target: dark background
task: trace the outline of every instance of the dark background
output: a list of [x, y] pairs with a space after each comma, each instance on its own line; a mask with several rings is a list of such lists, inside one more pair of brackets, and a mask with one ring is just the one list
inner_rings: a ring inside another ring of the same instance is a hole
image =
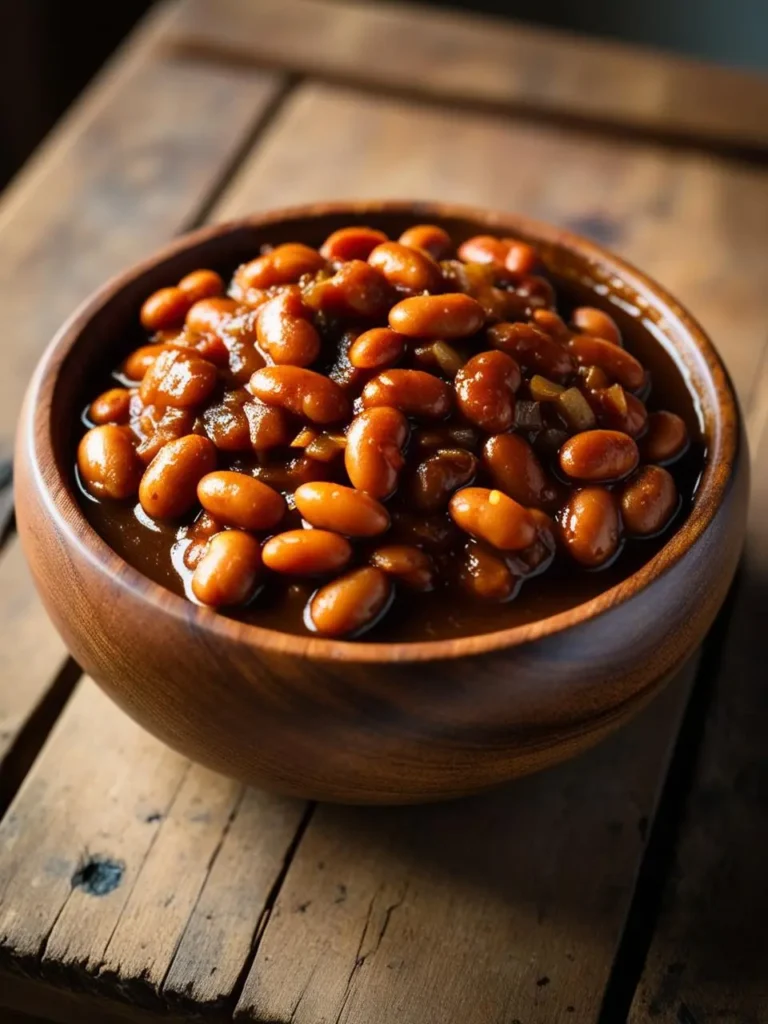
[[[150, 4], [152, 0], [108, 0], [99, 4], [62, 0], [0, 0], [0, 187], [8, 180]], [[768, 69], [768, 0], [474, 0], [453, 0], [442, 5], [503, 15], [534, 23], [655, 46], [736, 66]], [[441, 0], [430, 0], [434, 7]]]

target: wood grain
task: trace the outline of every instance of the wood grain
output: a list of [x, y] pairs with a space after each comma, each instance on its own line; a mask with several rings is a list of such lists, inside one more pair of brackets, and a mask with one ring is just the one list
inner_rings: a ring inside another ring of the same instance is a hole
[[745, 559], [730, 627], [718, 669], [694, 786], [688, 799], [681, 836], [665, 893], [664, 906], [630, 1016], [631, 1024], [643, 1024], [650, 1019], [663, 1024], [765, 1024], [768, 1020], [768, 975], [765, 967], [768, 956], [768, 889], [765, 882], [765, 852], [768, 847], [768, 765], [765, 751], [768, 705], [762, 637], [768, 609], [768, 362], [755, 385], [755, 403], [750, 420], [755, 468]]
[[18, 540], [6, 545], [0, 558], [0, 779], [13, 770], [9, 762], [14, 755], [14, 748], [28, 723], [40, 711], [46, 697], [66, 658], [66, 650], [62, 641], [43, 612]]
[[249, 1019], [310, 1024], [321, 1020], [373, 1024], [443, 1024], [448, 1018], [468, 1024], [521, 1021], [595, 1022], [660, 784], [694, 670], [692, 665], [669, 691], [624, 731], [578, 760], [478, 799], [427, 808], [388, 810], [319, 807], [291, 866], [266, 929], [238, 1008]]
[[[768, 245], [768, 173], [714, 157], [706, 158], [637, 143], [610, 142], [581, 132], [557, 130], [497, 118], [438, 111], [393, 100], [364, 98], [344, 90], [306, 84], [295, 92], [263, 144], [241, 168], [216, 215], [224, 220], [243, 208], [257, 210], [321, 198], [434, 198], [516, 210], [582, 233], [615, 250], [658, 279], [695, 314], [722, 353], [743, 401], [749, 393], [764, 345], [768, 342]], [[310, 171], [305, 158], [308, 151], [315, 153]]]
[[162, 45], [176, 17], [176, 6], [161, 5], [94, 83], [4, 195], [0, 209], [0, 300], [8, 323], [13, 323], [13, 344], [4, 347], [4, 371], [0, 381], [0, 458], [9, 457], [24, 386], [41, 352], [66, 317], [99, 283], [191, 222], [254, 123], [272, 101], [280, 84], [275, 76], [252, 69], [211, 67], [168, 54]]
[[458, 104], [474, 101], [543, 118], [551, 116], [601, 123], [623, 131], [633, 130], [768, 148], [768, 82], [763, 76], [728, 70], [618, 43], [541, 29], [505, 20], [398, 3], [341, 3], [310, 0], [192, 0], [183, 9], [177, 37], [182, 48], [203, 55], [219, 55], [225, 60], [241, 59], [354, 84], [370, 84], [392, 91], [407, 91]]

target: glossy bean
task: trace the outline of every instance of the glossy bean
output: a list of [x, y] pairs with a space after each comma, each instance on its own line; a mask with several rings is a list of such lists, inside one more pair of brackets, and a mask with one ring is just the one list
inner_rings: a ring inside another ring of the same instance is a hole
[[402, 245], [421, 250], [427, 253], [435, 260], [441, 260], [445, 258], [452, 248], [452, 242], [449, 234], [440, 226], [432, 224], [413, 225], [404, 231], [399, 237], [399, 241]]
[[355, 318], [376, 319], [385, 317], [393, 298], [392, 288], [380, 270], [361, 260], [351, 260], [342, 264], [332, 277], [322, 281], [304, 293], [306, 302], [313, 309], [326, 315], [343, 318]]
[[580, 332], [591, 337], [603, 339], [621, 347], [622, 343], [621, 333], [614, 319], [607, 313], [597, 308], [591, 307], [580, 307], [573, 310], [572, 319], [574, 327]]
[[245, 604], [253, 594], [262, 572], [262, 561], [259, 543], [251, 536], [238, 530], [230, 530], [218, 533], [211, 538], [205, 553], [198, 563], [192, 577], [191, 585], [194, 595], [201, 603], [215, 607]]
[[668, 411], [657, 411], [648, 415], [647, 432], [640, 443], [643, 460], [657, 464], [668, 464], [684, 453], [689, 443], [688, 431], [685, 422], [680, 416]]
[[220, 402], [209, 406], [204, 411], [202, 417], [205, 432], [219, 450], [233, 452], [247, 451], [251, 449], [249, 423], [245, 410], [246, 404], [253, 401], [252, 396], [242, 388], [225, 392]]
[[223, 296], [225, 289], [224, 281], [218, 273], [210, 269], [199, 269], [186, 275], [179, 281], [178, 286], [190, 302], [195, 303], [200, 300], [218, 296]]
[[362, 402], [365, 408], [380, 406], [390, 406], [410, 416], [421, 419], [441, 419], [447, 415], [452, 405], [452, 390], [446, 382], [435, 376], [424, 371], [407, 369], [391, 369], [381, 373], [368, 382], [362, 392]]
[[200, 479], [197, 485], [197, 497], [203, 508], [218, 520], [226, 525], [256, 532], [271, 529], [277, 525], [284, 515], [286, 508], [285, 500], [279, 493], [264, 483], [247, 474], [233, 471], [218, 470], [208, 473]]
[[386, 573], [372, 566], [368, 566], [350, 572], [319, 589], [309, 603], [308, 619], [318, 632], [328, 637], [351, 636], [372, 625], [386, 609], [392, 597], [392, 585]]
[[486, 351], [473, 356], [456, 375], [455, 384], [458, 405], [466, 419], [483, 430], [494, 433], [507, 430], [514, 423], [515, 393], [520, 385], [521, 377], [517, 361], [502, 351]]
[[517, 282], [515, 290], [518, 296], [526, 300], [527, 306], [534, 310], [538, 308], [555, 309], [556, 299], [554, 288], [548, 279], [540, 275], [531, 274]]
[[426, 592], [434, 589], [435, 566], [430, 556], [417, 547], [409, 545], [399, 545], [395, 544], [377, 548], [370, 557], [371, 564], [394, 578], [408, 589], [420, 592]]
[[644, 403], [631, 393], [623, 390], [618, 383], [609, 388], [599, 389], [591, 393], [590, 400], [601, 426], [609, 429], [621, 431], [636, 439], [645, 432], [648, 421], [648, 414]]
[[503, 239], [488, 235], [478, 235], [465, 240], [458, 248], [457, 253], [460, 259], [467, 263], [494, 263], [504, 266], [510, 243], [508, 239]]
[[536, 268], [539, 261], [536, 249], [530, 244], [517, 240], [509, 240], [509, 245], [504, 262], [505, 268], [513, 274], [530, 275]]
[[621, 495], [621, 513], [624, 526], [629, 535], [646, 537], [660, 533], [668, 524], [678, 506], [678, 494], [674, 479], [667, 470], [655, 465], [649, 465], [643, 467], [637, 475], [625, 485]]
[[185, 323], [187, 330], [193, 334], [199, 334], [218, 333], [236, 314], [239, 307], [235, 300], [226, 296], [205, 297], [197, 301], [192, 305], [187, 313]]
[[270, 356], [274, 363], [305, 367], [314, 362], [320, 351], [320, 336], [310, 320], [310, 312], [305, 306], [298, 291], [284, 291], [269, 300], [259, 308], [257, 319], [257, 336], [259, 345]]
[[484, 541], [501, 550], [510, 551], [520, 550], [532, 544], [536, 538], [535, 524], [527, 509], [500, 491], [477, 487], [469, 487], [457, 492], [450, 500], [449, 511], [452, 518], [459, 527], [476, 539]]
[[572, 333], [563, 320], [554, 310], [540, 308], [533, 310], [533, 320], [536, 326], [549, 335], [552, 339], [560, 344], [567, 344], [571, 337]]
[[597, 366], [604, 370], [612, 380], [616, 381], [629, 391], [639, 390], [645, 380], [645, 372], [639, 361], [628, 352], [612, 342], [583, 335], [575, 335], [569, 341], [567, 349], [580, 365]]
[[380, 271], [391, 285], [398, 290], [414, 294], [426, 291], [441, 291], [442, 277], [438, 264], [427, 254], [397, 242], [387, 242], [379, 245], [369, 254], [368, 263]]
[[404, 415], [396, 409], [387, 405], [364, 410], [353, 421], [348, 432], [344, 458], [346, 471], [354, 487], [378, 499], [384, 499], [394, 492], [397, 486], [399, 474], [404, 464], [403, 450], [409, 434], [408, 423]]
[[389, 310], [389, 324], [392, 329], [409, 337], [450, 340], [469, 336], [475, 333], [482, 327], [485, 317], [484, 309], [475, 299], [462, 293], [449, 293], [440, 295], [415, 296], [402, 300]]
[[483, 447], [483, 459], [496, 487], [522, 505], [538, 507], [550, 504], [555, 498], [556, 492], [544, 469], [529, 443], [520, 434], [500, 433], [487, 439]]
[[198, 405], [205, 401], [213, 390], [217, 381], [216, 368], [209, 362], [184, 350], [172, 348], [160, 354], [145, 375], [142, 381], [139, 392], [142, 400], [146, 405], [151, 403], [180, 408], [186, 408]]
[[556, 524], [545, 512], [536, 508], [529, 508], [529, 512], [534, 521], [536, 529], [536, 540], [527, 548], [517, 553], [516, 558], [525, 568], [525, 575], [533, 575], [541, 573], [551, 564], [556, 552]]
[[194, 570], [206, 553], [210, 539], [216, 534], [223, 530], [223, 524], [219, 523], [204, 510], [197, 517], [194, 522], [184, 529], [181, 536], [181, 541], [188, 541], [183, 552], [183, 562], [187, 569]]
[[298, 282], [304, 275], [315, 274], [326, 267], [326, 259], [318, 251], [300, 243], [284, 243], [238, 268], [235, 275], [235, 282], [242, 290], [255, 289], [267, 289], [277, 286]]
[[81, 481], [90, 494], [98, 498], [121, 500], [133, 497], [138, 490], [143, 468], [135, 450], [134, 438], [127, 427], [115, 424], [103, 424], [90, 429], [78, 443], [77, 462]]
[[526, 370], [554, 380], [568, 378], [575, 370], [575, 364], [568, 351], [544, 330], [528, 323], [500, 323], [488, 328], [488, 337], [494, 347], [511, 356]]
[[374, 370], [392, 366], [398, 362], [404, 351], [408, 339], [387, 327], [378, 327], [365, 331], [354, 340], [348, 350], [348, 358], [352, 366], [358, 369]]
[[376, 246], [388, 241], [387, 235], [380, 231], [366, 226], [350, 226], [335, 231], [328, 237], [320, 248], [320, 252], [325, 259], [340, 262], [345, 262], [355, 260], [366, 260]]
[[342, 570], [349, 563], [353, 552], [350, 543], [340, 535], [329, 531], [318, 529], [305, 530], [298, 529], [284, 532], [269, 539], [263, 546], [262, 555], [265, 566], [273, 571], [283, 574], [301, 576], [313, 576]]
[[166, 330], [181, 326], [191, 303], [190, 299], [179, 287], [166, 287], [155, 291], [144, 303], [141, 308], [140, 315], [141, 324], [148, 331]]
[[459, 570], [459, 583], [471, 598], [492, 602], [505, 602], [515, 596], [519, 587], [520, 581], [514, 574], [507, 563], [500, 557], [490, 552], [474, 540], [470, 540], [465, 548]]
[[175, 518], [184, 514], [195, 504], [197, 485], [200, 479], [216, 467], [216, 448], [208, 438], [193, 433], [165, 444], [154, 457], [144, 473], [139, 488], [139, 500], [144, 510], [150, 517], [158, 519]]
[[359, 537], [375, 536], [386, 531], [390, 524], [389, 514], [384, 506], [365, 492], [330, 482], [317, 481], [303, 484], [296, 489], [294, 496], [296, 506], [303, 518], [314, 527], [330, 530], [346, 536]]
[[141, 382], [148, 371], [162, 352], [171, 351], [176, 347], [168, 343], [155, 343], [150, 345], [140, 346], [128, 355], [121, 366], [120, 371], [129, 381]]
[[131, 391], [127, 388], [117, 387], [105, 391], [92, 402], [88, 409], [87, 415], [91, 422], [97, 425], [110, 423], [121, 424], [127, 423], [130, 417]]
[[250, 391], [265, 404], [280, 407], [293, 414], [320, 424], [339, 422], [347, 416], [349, 409], [349, 402], [341, 387], [334, 381], [316, 372], [303, 368], [285, 365], [262, 368], [256, 371], [250, 379]]
[[604, 482], [622, 479], [632, 473], [639, 463], [639, 453], [637, 445], [631, 437], [619, 431], [598, 429], [584, 431], [569, 438], [560, 450], [559, 457], [560, 468], [568, 477], [578, 480], [594, 482]]
[[611, 560], [618, 551], [621, 526], [617, 498], [603, 487], [587, 487], [574, 492], [559, 514], [560, 533], [564, 546], [574, 560], [588, 568], [596, 568]]
[[418, 509], [425, 512], [436, 512], [446, 507], [451, 495], [459, 488], [470, 484], [477, 473], [478, 459], [471, 453], [461, 449], [442, 449], [429, 456], [418, 465], [411, 485], [411, 499]]

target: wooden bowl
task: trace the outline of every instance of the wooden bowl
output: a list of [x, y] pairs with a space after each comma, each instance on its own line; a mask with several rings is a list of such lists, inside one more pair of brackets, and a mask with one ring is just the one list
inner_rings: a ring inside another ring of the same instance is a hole
[[[467, 794], [549, 765], [585, 749], [637, 712], [698, 646], [725, 598], [743, 544], [748, 486], [748, 460], [736, 399], [720, 358], [699, 325], [659, 285], [592, 242], [518, 216], [427, 203], [393, 202], [318, 205], [252, 217], [192, 233], [107, 284], [77, 311], [48, 348], [29, 387], [17, 447], [17, 515], [22, 541], [47, 610], [79, 663], [137, 722], [189, 757], [250, 783], [306, 798], [361, 803], [418, 802]], [[75, 436], [85, 399], [84, 368], [115, 363], [117, 340], [125, 337], [144, 297], [199, 266], [232, 268], [267, 242], [298, 240], [318, 244], [330, 231], [350, 222], [369, 223], [395, 236], [409, 223], [440, 222], [457, 238], [483, 232], [532, 239], [556, 274], [607, 283], [627, 301], [644, 306], [688, 379], [700, 408], [707, 448], [706, 464], [689, 517], [664, 547], [635, 574], [586, 603], [531, 624], [468, 638], [410, 644], [350, 642], [294, 636], [228, 619], [165, 590], [124, 562], [91, 528], [77, 504], [73, 474]]]

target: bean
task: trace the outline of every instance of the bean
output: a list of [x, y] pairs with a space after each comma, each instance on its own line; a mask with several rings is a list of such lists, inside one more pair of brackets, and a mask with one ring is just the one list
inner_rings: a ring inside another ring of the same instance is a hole
[[408, 423], [404, 415], [394, 407], [380, 406], [364, 410], [354, 419], [348, 431], [345, 453], [345, 467], [350, 480], [356, 489], [367, 492], [372, 498], [383, 499], [393, 493], [397, 486], [399, 473], [404, 464], [403, 449], [408, 437]]
[[194, 350], [200, 357], [213, 364], [218, 368], [225, 369], [229, 368], [230, 354], [224, 341], [219, 335], [213, 334], [205, 334], [196, 339], [192, 346]]
[[476, 539], [482, 540], [501, 550], [521, 550], [534, 542], [536, 535], [534, 522], [527, 509], [500, 491], [476, 487], [469, 487], [457, 492], [450, 500], [449, 511], [452, 518], [459, 527]]
[[369, 254], [368, 263], [380, 271], [391, 285], [401, 291], [405, 291], [413, 294], [425, 291], [436, 291], [442, 288], [442, 276], [438, 264], [427, 254], [397, 242], [387, 242], [379, 245]]
[[145, 512], [155, 519], [176, 518], [186, 513], [195, 503], [197, 485], [200, 479], [215, 468], [216, 458], [216, 448], [209, 439], [195, 434], [190, 434], [165, 444], [154, 457], [144, 473], [139, 488], [139, 500]]
[[621, 479], [629, 475], [637, 467], [639, 460], [639, 453], [637, 445], [633, 439], [622, 432], [598, 429], [584, 431], [573, 436], [560, 448], [559, 461], [561, 470], [569, 477], [573, 479], [595, 482], [602, 482]]
[[210, 394], [217, 382], [217, 372], [212, 364], [182, 349], [169, 349], [158, 356], [143, 378], [139, 391], [142, 401], [146, 404], [152, 403], [180, 408], [186, 408], [201, 404]]
[[299, 529], [281, 533], [269, 539], [263, 546], [262, 553], [264, 564], [273, 571], [288, 575], [310, 576], [342, 570], [350, 561], [353, 552], [350, 543], [338, 534], [329, 531], [318, 529], [305, 530]]
[[640, 443], [642, 454], [644, 461], [660, 464], [670, 463], [680, 456], [687, 449], [689, 441], [687, 428], [684, 420], [676, 414], [666, 411], [652, 412], [648, 417], [647, 432]]
[[496, 263], [503, 266], [509, 249], [509, 240], [487, 235], [480, 235], [469, 238], [458, 247], [458, 255], [461, 260], [467, 263]]
[[130, 498], [137, 493], [143, 468], [135, 450], [133, 436], [127, 427], [115, 424], [103, 424], [90, 429], [79, 442], [77, 460], [81, 481], [90, 494], [98, 498], [121, 500]]
[[324, 424], [341, 421], [348, 415], [349, 403], [342, 389], [336, 382], [316, 372], [303, 368], [284, 365], [260, 368], [250, 378], [250, 389], [253, 394], [267, 404], [280, 407], [295, 415], [303, 417], [315, 423]]
[[510, 244], [505, 259], [505, 268], [513, 274], [531, 274], [538, 264], [538, 255], [536, 250], [533, 246], [518, 240], [509, 240]]
[[254, 337], [233, 333], [228, 329], [224, 336], [225, 343], [228, 350], [228, 376], [232, 384], [247, 386], [253, 373], [265, 366], [265, 360], [255, 345], [255, 326], [254, 329]]
[[637, 536], [650, 536], [660, 533], [670, 521], [677, 507], [678, 501], [678, 492], [673, 478], [667, 470], [655, 465], [650, 465], [642, 468], [636, 477], [626, 483], [621, 496], [621, 511], [623, 523], [628, 533]]
[[305, 294], [305, 300], [312, 308], [329, 316], [374, 319], [384, 318], [392, 300], [392, 290], [387, 280], [380, 270], [360, 260], [352, 260], [344, 263], [332, 277], [322, 281]]
[[557, 313], [551, 310], [542, 308], [533, 310], [533, 318], [535, 325], [546, 333], [555, 341], [561, 344], [567, 344], [571, 337], [572, 333], [563, 320]]
[[94, 400], [89, 407], [87, 415], [91, 422], [98, 425], [110, 423], [123, 424], [129, 422], [130, 414], [131, 392], [128, 388], [117, 387], [105, 391]]
[[271, 530], [283, 517], [287, 506], [283, 497], [266, 484], [244, 473], [220, 470], [206, 474], [197, 483], [197, 497], [203, 508], [217, 519], [226, 525], [252, 531]]
[[512, 598], [517, 592], [520, 582], [503, 559], [488, 551], [475, 541], [470, 540], [466, 546], [459, 571], [459, 580], [462, 587], [471, 597], [485, 601], [503, 602]]
[[450, 236], [443, 228], [433, 224], [423, 224], [410, 227], [400, 235], [399, 241], [402, 245], [421, 250], [427, 253], [435, 260], [440, 260], [445, 258], [452, 247], [452, 242]]
[[283, 410], [276, 406], [267, 405], [258, 400], [245, 404], [243, 408], [248, 424], [251, 448], [256, 452], [266, 452], [273, 448], [283, 446], [289, 443], [291, 435], [291, 428], [288, 418]]
[[301, 456], [286, 463], [275, 463], [257, 467], [254, 471], [254, 476], [276, 489], [286, 491], [293, 491], [302, 484], [307, 483], [328, 481], [334, 474], [333, 468], [327, 463], [304, 456]]
[[311, 314], [304, 304], [298, 291], [284, 291], [265, 302], [259, 309], [257, 320], [257, 336], [259, 344], [275, 363], [306, 367], [315, 361], [320, 351], [320, 336], [309, 318]]
[[262, 571], [261, 551], [258, 541], [248, 534], [237, 530], [219, 532], [210, 540], [206, 552], [198, 563], [193, 575], [191, 585], [194, 595], [201, 603], [215, 607], [243, 604], [252, 596]]
[[334, 531], [347, 536], [375, 536], [387, 530], [390, 524], [390, 517], [385, 507], [366, 493], [349, 487], [327, 482], [319, 481], [303, 484], [296, 489], [294, 496], [295, 504], [303, 518], [315, 527]]
[[183, 552], [183, 562], [188, 569], [194, 570], [206, 553], [210, 539], [216, 534], [223, 530], [223, 525], [219, 523], [205, 511], [202, 511], [191, 525], [183, 529], [182, 538], [190, 541]]
[[429, 419], [441, 419], [447, 415], [452, 405], [452, 390], [446, 382], [425, 371], [407, 369], [391, 369], [381, 373], [368, 382], [362, 392], [362, 403], [365, 408], [380, 406], [390, 406], [410, 416]]
[[155, 291], [144, 303], [141, 308], [140, 315], [141, 324], [146, 330], [151, 331], [165, 330], [181, 326], [191, 303], [189, 298], [179, 287], [166, 287]]
[[485, 317], [482, 306], [474, 299], [462, 293], [449, 293], [441, 295], [416, 296], [401, 300], [389, 310], [389, 326], [394, 330], [409, 337], [452, 340], [474, 334], [482, 327]]
[[475, 425], [486, 431], [495, 433], [507, 430], [514, 423], [515, 393], [522, 381], [518, 365], [512, 357], [500, 351], [487, 351], [473, 356], [456, 375], [455, 383], [458, 405], [465, 418]]
[[555, 291], [551, 283], [544, 277], [540, 275], [529, 275], [517, 283], [515, 290], [518, 296], [527, 300], [527, 304], [533, 309], [538, 308], [554, 309], [556, 301]]
[[371, 564], [391, 576], [408, 589], [420, 592], [433, 590], [435, 570], [431, 557], [417, 547], [409, 545], [388, 545], [375, 550], [370, 558]]
[[529, 443], [518, 434], [502, 433], [488, 438], [483, 447], [483, 459], [496, 487], [522, 505], [539, 507], [550, 503], [554, 500], [556, 493], [541, 464]]
[[618, 430], [636, 439], [647, 429], [648, 415], [645, 405], [634, 395], [623, 390], [618, 383], [609, 388], [599, 389], [591, 393], [591, 403], [597, 414], [600, 425], [609, 429]]
[[443, 341], [438, 340], [416, 347], [413, 353], [420, 366], [425, 366], [439, 371], [449, 378], [454, 379], [466, 360], [454, 347]]
[[197, 301], [192, 305], [187, 313], [185, 323], [187, 330], [194, 334], [218, 333], [224, 325], [235, 316], [239, 308], [237, 302], [233, 299], [222, 295], [211, 297], [206, 297]]
[[224, 281], [218, 273], [209, 269], [199, 269], [184, 276], [179, 282], [178, 286], [190, 302], [195, 303], [200, 300], [224, 295], [225, 288]]
[[320, 253], [325, 259], [340, 262], [345, 262], [355, 260], [366, 260], [376, 246], [388, 241], [387, 235], [380, 231], [366, 226], [352, 226], [337, 230], [328, 237], [320, 248]]
[[554, 521], [544, 512], [535, 508], [530, 508], [529, 512], [533, 519], [536, 527], [536, 540], [527, 548], [517, 554], [518, 561], [525, 566], [526, 575], [532, 575], [541, 573], [552, 563], [556, 550], [556, 527]]
[[392, 585], [386, 574], [376, 567], [368, 566], [353, 571], [320, 588], [310, 601], [308, 608], [310, 622], [319, 633], [333, 637], [357, 634], [363, 629], [372, 625], [385, 611], [392, 597]]
[[494, 347], [511, 356], [527, 371], [540, 374], [551, 379], [562, 379], [571, 375], [575, 370], [574, 362], [567, 350], [554, 340], [542, 329], [527, 323], [500, 323], [489, 328], [488, 337]]
[[614, 319], [607, 313], [597, 308], [591, 307], [579, 307], [573, 311], [572, 319], [574, 327], [580, 332], [591, 337], [602, 339], [619, 346], [623, 345], [621, 333]]
[[620, 539], [620, 519], [617, 501], [612, 493], [601, 487], [586, 487], [573, 493], [559, 515], [561, 537], [567, 552], [579, 563], [588, 568], [595, 568], [606, 563], [617, 553]]
[[612, 342], [577, 334], [569, 341], [568, 350], [579, 364], [589, 366], [595, 365], [604, 370], [610, 378], [616, 381], [628, 390], [634, 391], [642, 387], [645, 380], [645, 372], [639, 361], [628, 352]]
[[174, 350], [174, 346], [167, 343], [158, 343], [139, 347], [127, 356], [120, 369], [122, 374], [131, 381], [140, 382], [161, 353]]
[[313, 275], [326, 267], [326, 260], [318, 251], [300, 243], [286, 243], [277, 246], [273, 249], [238, 268], [235, 275], [235, 284], [244, 290], [255, 289], [265, 289], [297, 282], [306, 274]]
[[189, 409], [180, 409], [171, 407], [162, 410], [162, 414], [155, 424], [143, 439], [137, 449], [137, 454], [145, 465], [151, 462], [163, 446], [170, 442], [192, 433], [195, 422], [195, 413]]
[[359, 369], [379, 369], [392, 366], [398, 361], [404, 352], [407, 339], [389, 328], [379, 327], [364, 332], [355, 339], [348, 350], [348, 357], [352, 366]]
[[446, 506], [452, 493], [459, 488], [467, 485], [473, 480], [477, 472], [478, 460], [472, 453], [461, 449], [442, 449], [422, 461], [417, 467], [411, 489], [411, 497], [416, 507], [425, 512], [438, 512]]

